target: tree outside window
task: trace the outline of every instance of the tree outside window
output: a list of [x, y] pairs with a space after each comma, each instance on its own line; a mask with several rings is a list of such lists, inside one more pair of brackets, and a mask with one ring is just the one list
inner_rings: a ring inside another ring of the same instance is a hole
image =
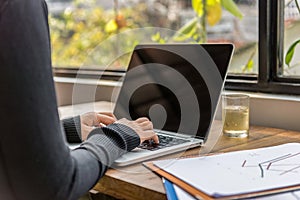
[[[69, 68], [80, 68], [104, 69], [109, 62], [111, 69], [125, 71], [130, 53], [119, 57], [117, 56], [121, 49], [126, 52], [130, 52], [137, 43], [145, 43], [199, 42], [199, 39], [192, 37], [192, 40], [182, 41], [178, 41], [174, 40], [174, 33], [179, 32], [200, 13], [195, 12], [195, 3], [205, 3], [208, 5], [206, 11], [206, 21], [207, 25], [204, 30], [206, 34], [205, 42], [218, 43], [230, 42], [235, 44], [236, 48], [229, 71], [233, 73], [243, 73], [257, 74], [258, 70], [257, 57], [258, 53], [258, 1], [240, 0], [231, 1], [221, 0], [154, 0], [150, 1], [142, 0], [116, 0], [112, 1], [98, 0], [81, 0], [67, 1], [58, 0], [48, 2], [51, 15], [49, 20], [52, 40], [52, 57], [54, 67]], [[154, 28], [152, 33], [142, 34], [129, 30], [143, 29], [149, 27], [157, 27], [169, 30], [164, 34]], [[224, 6], [224, 2], [235, 3], [243, 17], [234, 16], [230, 10]], [[121, 40], [116, 36], [120, 33], [125, 33], [128, 32], [125, 42], [122, 36]], [[188, 31], [183, 33], [188, 35], [192, 33]], [[109, 39], [112, 42], [103, 42]], [[101, 43], [101, 48], [96, 47]], [[196, 33], [201, 35], [201, 31]]]

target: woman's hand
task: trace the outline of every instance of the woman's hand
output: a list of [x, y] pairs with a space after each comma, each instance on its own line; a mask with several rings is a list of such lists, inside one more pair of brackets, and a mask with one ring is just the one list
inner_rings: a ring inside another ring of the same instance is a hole
[[89, 112], [80, 116], [81, 122], [81, 137], [83, 141], [87, 139], [87, 137], [92, 130], [97, 127], [101, 127], [106, 126], [113, 123], [117, 123], [125, 125], [129, 127], [135, 131], [138, 135], [140, 137], [140, 141], [141, 143], [145, 141], [146, 140], [150, 140], [152, 139], [155, 143], [159, 143], [159, 141], [158, 137], [154, 131], [153, 130], [153, 125], [151, 121], [150, 122], [148, 118], [143, 117], [136, 120], [131, 121], [124, 118], [117, 120], [115, 116], [111, 113], [107, 112], [102, 112], [98, 113], [94, 112]]
[[140, 141], [141, 143], [145, 141], [146, 140], [150, 140], [152, 139], [155, 143], [159, 143], [159, 139], [153, 129], [153, 125], [151, 121], [150, 122], [148, 118], [142, 117], [144, 118], [138, 118], [137, 120], [131, 121], [124, 118], [121, 119], [116, 121], [115, 123], [117, 123], [125, 125], [129, 127], [135, 131], [138, 135], [140, 137]]
[[86, 140], [88, 135], [94, 128], [98, 127], [102, 127], [110, 124], [115, 122], [116, 121], [116, 117], [111, 113], [107, 112], [98, 112], [100, 113], [94, 112], [90, 112], [83, 114], [80, 116], [81, 124], [81, 135], [82, 141]]

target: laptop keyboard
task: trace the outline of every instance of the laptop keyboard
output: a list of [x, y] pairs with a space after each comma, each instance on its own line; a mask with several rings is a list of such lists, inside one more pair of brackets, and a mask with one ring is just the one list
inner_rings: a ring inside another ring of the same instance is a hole
[[189, 140], [181, 139], [168, 136], [162, 135], [158, 135], [160, 144], [156, 144], [153, 140], [148, 140], [143, 142], [143, 143], [138, 147], [142, 149], [146, 149], [152, 151], [153, 151], [164, 148], [169, 147], [175, 145], [181, 144], [187, 142], [189, 142]]

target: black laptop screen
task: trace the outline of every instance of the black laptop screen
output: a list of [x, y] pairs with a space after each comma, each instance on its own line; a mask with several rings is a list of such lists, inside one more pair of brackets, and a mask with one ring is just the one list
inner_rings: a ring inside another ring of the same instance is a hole
[[124, 81], [117, 100], [114, 112], [117, 118], [123, 118], [136, 119], [140, 117], [148, 117], [153, 123], [155, 129], [159, 129], [192, 135], [204, 139], [208, 131], [215, 112], [218, 101], [223, 85], [232, 52], [232, 45], [228, 44], [207, 44], [203, 45], [181, 44], [175, 44], [171, 45], [138, 45], [133, 52]]

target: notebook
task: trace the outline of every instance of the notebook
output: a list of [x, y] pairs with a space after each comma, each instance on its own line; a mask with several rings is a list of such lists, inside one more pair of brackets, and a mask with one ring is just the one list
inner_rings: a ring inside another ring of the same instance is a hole
[[[269, 199], [299, 199], [300, 179], [299, 181], [300, 143], [288, 143], [274, 146], [248, 150], [244, 150], [199, 157], [176, 159], [152, 161], [143, 163], [149, 169], [168, 180], [198, 199], [249, 199], [253, 197], [263, 196]], [[281, 192], [291, 192], [284, 194]]]
[[215, 115], [216, 110], [233, 51], [233, 44], [143, 44], [136, 46], [132, 54], [127, 71], [114, 108], [114, 113], [118, 119], [123, 118], [134, 120], [140, 117], [148, 117], [152, 122], [155, 130], [160, 140], [160, 144], [155, 144], [151, 141], [146, 141], [137, 148], [132, 151], [125, 154], [114, 162], [114, 166], [124, 166], [151, 159], [161, 156], [189, 149], [204, 144], [209, 133], [210, 127]]

